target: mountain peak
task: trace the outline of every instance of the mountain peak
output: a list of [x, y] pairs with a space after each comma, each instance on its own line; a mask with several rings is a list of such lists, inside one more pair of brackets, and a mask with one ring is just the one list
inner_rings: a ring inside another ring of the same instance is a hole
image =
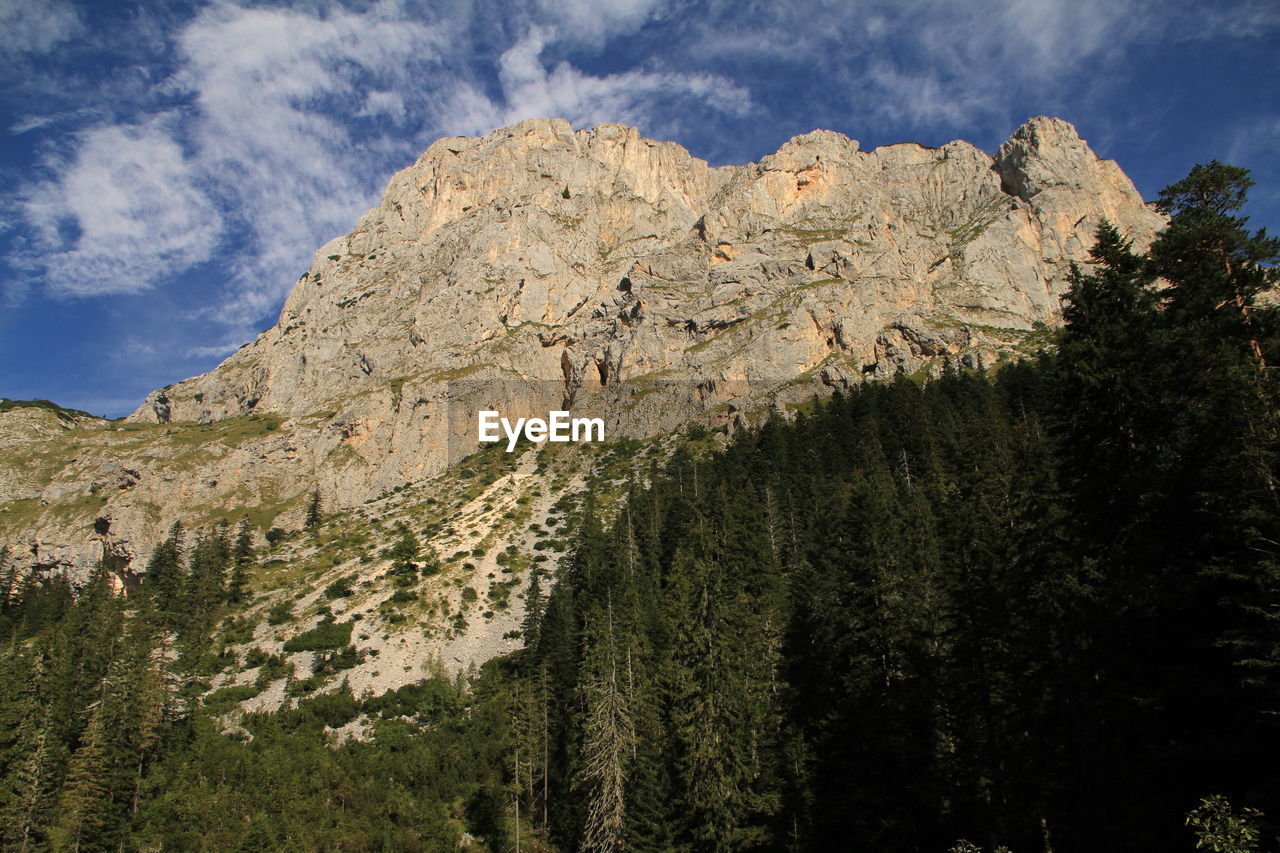
[[1081, 140], [1075, 125], [1063, 119], [1044, 115], [1028, 118], [1011, 136], [1015, 139], [1025, 140], [1038, 145], [1044, 142], [1051, 144], [1069, 143], [1074, 140]]
[[1066, 187], [1074, 191], [1084, 190], [1100, 181], [1111, 185], [1122, 192], [1128, 191], [1139, 203], [1136, 191], [1117, 168], [1108, 168], [1105, 162], [1100, 160], [1072, 124], [1062, 119], [1041, 116], [1028, 119], [1002, 144], [995, 157], [995, 167], [1000, 174], [1006, 191], [1027, 201], [1052, 187]]
[[[1142, 242], [1160, 226], [1115, 164], [1098, 160], [1067, 122], [1039, 117], [1022, 126], [994, 158], [963, 142], [934, 149], [905, 143], [865, 152], [845, 135], [822, 129], [797, 136], [758, 163], [712, 168], [677, 144], [646, 139], [633, 126], [607, 123], [576, 132], [564, 119], [529, 119], [479, 137], [446, 137], [390, 180], [382, 200], [347, 234], [323, 246], [285, 304], [279, 322], [211, 372], [152, 393], [121, 432], [104, 430], [79, 446], [56, 495], [21, 469], [0, 473], [40, 500], [8, 541], [40, 543], [41, 558], [90, 565], [101, 548], [93, 524], [109, 530], [115, 551], [140, 564], [190, 498], [173, 466], [193, 466], [187, 446], [161, 429], [145, 457], [120, 456], [145, 424], [215, 425], [199, 466], [198, 505], [208, 512], [244, 511], [246, 495], [268, 495], [286, 527], [316, 488], [330, 508], [348, 507], [437, 473], [475, 448], [475, 412], [482, 407], [524, 417], [563, 408], [606, 418], [612, 437], [654, 435], [696, 418], [750, 419], [761, 411], [864, 380], [940, 369], [944, 361], [991, 364], [1022, 347], [1039, 324], [1055, 324], [1072, 262], [1085, 259], [1098, 223], [1105, 217]], [[74, 493], [64, 485], [90, 471], [106, 483], [123, 466], [130, 486], [101, 493], [82, 540], [64, 535]]]

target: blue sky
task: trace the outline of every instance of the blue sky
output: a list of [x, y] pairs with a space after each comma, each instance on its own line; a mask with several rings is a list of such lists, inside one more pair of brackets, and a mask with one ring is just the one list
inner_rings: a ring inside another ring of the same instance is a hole
[[1099, 154], [1116, 159], [1149, 199], [1196, 164], [1216, 157], [1254, 170], [1253, 224], [1280, 229], [1280, 2], [1144, 0], [771, 0], [767, 2], [664, 2], [660, 0], [477, 0], [277, 3], [0, 0], [0, 396], [47, 399], [109, 416], [125, 415], [152, 389], [204, 371], [273, 322], [288, 291], [323, 242], [348, 231], [390, 178], [441, 135], [478, 134], [529, 116], [561, 116], [582, 128], [603, 120], [635, 124], [649, 137], [674, 140], [716, 165], [756, 160], [792, 136], [818, 127], [838, 130], [870, 146], [909, 140], [936, 145], [961, 137], [991, 152], [1027, 117], [1048, 113], [1072, 121]]

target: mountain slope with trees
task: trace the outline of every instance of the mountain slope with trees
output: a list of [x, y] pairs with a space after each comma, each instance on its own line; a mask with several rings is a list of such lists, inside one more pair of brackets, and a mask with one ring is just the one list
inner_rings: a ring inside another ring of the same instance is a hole
[[[672, 455], [633, 455], [626, 484], [595, 477], [570, 514], [573, 550], [562, 562], [532, 564], [521, 651], [453, 680], [441, 673], [382, 696], [328, 692], [271, 715], [238, 713], [234, 696], [205, 693], [200, 682], [224, 647], [213, 626], [238, 612], [229, 580], [237, 548], [230, 529], [202, 533], [193, 545], [176, 529], [136, 596], [112, 597], [104, 567], [78, 596], [57, 580], [27, 586], [9, 563], [0, 692], [0, 806], [9, 850], [405, 850], [714, 851], [785, 850], [1276, 850], [1279, 827], [1280, 502], [1276, 496], [1279, 332], [1272, 297], [1280, 242], [1249, 230], [1239, 211], [1250, 182], [1243, 171], [1212, 162], [1160, 194], [1170, 224], [1143, 253], [1104, 223], [1089, 263], [1072, 276], [1062, 333], [1039, 356], [989, 372], [948, 364], [936, 378], [863, 384], [718, 442], [701, 427], [688, 428]], [[308, 640], [341, 657], [326, 628]]]

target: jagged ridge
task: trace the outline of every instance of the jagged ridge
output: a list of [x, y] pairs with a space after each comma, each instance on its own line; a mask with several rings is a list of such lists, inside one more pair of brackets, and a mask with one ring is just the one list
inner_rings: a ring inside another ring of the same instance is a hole
[[[865, 151], [844, 135], [820, 130], [797, 137], [758, 163], [712, 168], [675, 143], [646, 140], [633, 128], [608, 123], [577, 132], [562, 120], [528, 120], [480, 138], [444, 138], [391, 180], [381, 202], [349, 234], [323, 246], [288, 298], [278, 323], [209, 373], [151, 394], [126, 425], [44, 445], [41, 475], [23, 474], [20, 452], [0, 476], [22, 481], [22, 513], [9, 513], [8, 541], [30, 543], [35, 560], [85, 567], [106, 547], [135, 568], [176, 516], [258, 509], [291, 524], [314, 484], [330, 507], [353, 506], [403, 483], [420, 481], [475, 447], [466, 434], [470, 413], [483, 404], [525, 415], [567, 402], [606, 413], [612, 434], [651, 435], [708, 410], [728, 419], [858, 379], [929, 369], [944, 357], [989, 363], [1022, 345], [1039, 324], [1055, 324], [1070, 261], [1083, 259], [1097, 223], [1107, 217], [1142, 246], [1161, 224], [1114, 162], [1098, 159], [1066, 121], [1039, 117], [1024, 124], [993, 157], [962, 141], [932, 149], [908, 143]], [[110, 486], [84, 497], [107, 471]]]

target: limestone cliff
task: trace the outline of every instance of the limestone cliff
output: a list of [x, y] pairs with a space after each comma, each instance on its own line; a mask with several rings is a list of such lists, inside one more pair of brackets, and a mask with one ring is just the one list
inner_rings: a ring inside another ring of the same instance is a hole
[[1099, 159], [1066, 121], [1036, 117], [1019, 129], [993, 157], [960, 140], [935, 149], [905, 143], [866, 151], [842, 134], [819, 130], [795, 138], [757, 163], [713, 168], [675, 143], [646, 140], [633, 128], [608, 123], [577, 132], [562, 120], [528, 120], [480, 138], [444, 138], [391, 180], [379, 206], [364, 215], [351, 233], [324, 245], [285, 303], [278, 323], [210, 372], [153, 393], [125, 423], [45, 424], [38, 429], [0, 413], [0, 534], [26, 562], [88, 566], [104, 548], [135, 570], [174, 518], [253, 510], [260, 524], [296, 524], [305, 496], [318, 486], [327, 507], [352, 507], [405, 483], [421, 481], [475, 448], [471, 414], [493, 405], [518, 415], [566, 404], [606, 414], [611, 436], [654, 434], [707, 411], [731, 421], [830, 386], [938, 367], [944, 358], [985, 365], [1033, 343], [1035, 331], [1056, 322], [1071, 262], [1085, 259], [1095, 227], [1105, 217], [1143, 246], [1162, 225], [1115, 163]]

